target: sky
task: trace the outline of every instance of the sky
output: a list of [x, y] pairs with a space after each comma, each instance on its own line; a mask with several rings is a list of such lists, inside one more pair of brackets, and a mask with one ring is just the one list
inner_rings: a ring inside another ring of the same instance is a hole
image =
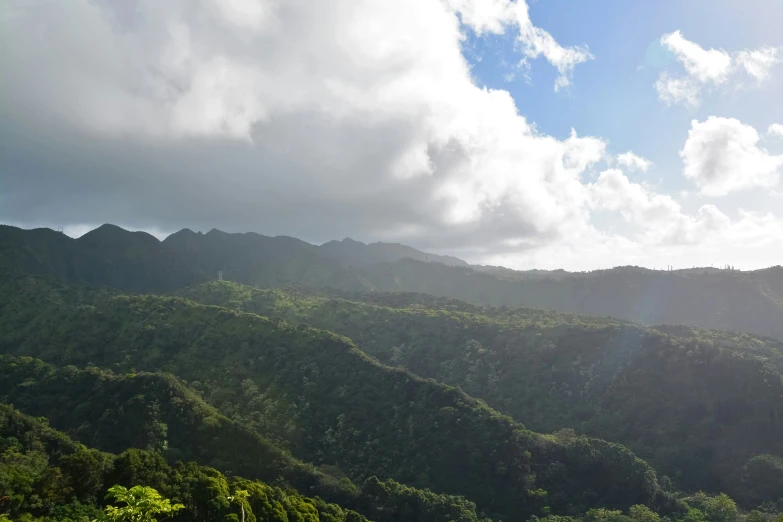
[[651, 268], [731, 265], [749, 270], [783, 263], [783, 3], [764, 0], [658, 0], [654, 2], [584, 0], [171, 0], [0, 0], [0, 222], [26, 228], [62, 226], [73, 237], [106, 222], [163, 236], [182, 228], [294, 236], [315, 243], [348, 237], [367, 242], [393, 241], [479, 263], [518, 268], [585, 270], [632, 264]]

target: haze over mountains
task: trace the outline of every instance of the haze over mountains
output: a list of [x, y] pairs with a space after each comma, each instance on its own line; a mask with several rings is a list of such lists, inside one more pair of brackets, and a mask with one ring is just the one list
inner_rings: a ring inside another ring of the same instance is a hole
[[[0, 422], [0, 460], [27, 479], [25, 490], [0, 476], [0, 485], [18, 493], [16, 512], [52, 517], [57, 503], [66, 505], [72, 519], [99, 507], [96, 492], [114, 483], [151, 485], [190, 506], [177, 520], [212, 520], [213, 513], [237, 514], [240, 507], [223, 501], [231, 489], [248, 488], [247, 513], [262, 513], [276, 502], [288, 513], [259, 519], [286, 522], [309, 510], [313, 522], [410, 521], [525, 521], [543, 517], [556, 522], [658, 522], [662, 515], [681, 522], [742, 522], [734, 501], [771, 521], [783, 507], [783, 348], [781, 267], [749, 272], [726, 270], [653, 271], [630, 267], [587, 273], [509, 271], [498, 267], [476, 267], [400, 245], [343, 240], [316, 246], [294, 238], [182, 230], [164, 239], [106, 224], [76, 239], [48, 229], [0, 228], [0, 404]], [[79, 473], [90, 473], [92, 487], [80, 488]], [[47, 418], [56, 433], [24, 415]], [[81, 471], [74, 471], [70, 455], [79, 455]], [[75, 450], [71, 438], [95, 449]], [[49, 464], [20, 467], [28, 458]], [[29, 443], [17, 444], [22, 425]], [[49, 479], [60, 472], [67, 487]], [[50, 450], [53, 438], [66, 450]], [[58, 500], [36, 504], [39, 495]]]
[[205, 234], [184, 229], [160, 241], [144, 232], [129, 232], [112, 225], [105, 225], [74, 239], [48, 229], [25, 230], [0, 225], [0, 265], [40, 274], [57, 276], [69, 281], [106, 285], [137, 292], [165, 292], [216, 279], [220, 270], [224, 279], [254, 286], [273, 288], [293, 284], [353, 291], [417, 292], [460, 299], [484, 306], [527, 306], [597, 316], [610, 316], [646, 324], [672, 323], [783, 338], [783, 267], [744, 272], [711, 268], [664, 271], [627, 267], [584, 273], [557, 271], [514, 271], [497, 267], [475, 267], [451, 257], [428, 254], [403, 245], [383, 243], [365, 244], [348, 239], [318, 246], [287, 236], [269, 237], [254, 233], [228, 234], [214, 229]]

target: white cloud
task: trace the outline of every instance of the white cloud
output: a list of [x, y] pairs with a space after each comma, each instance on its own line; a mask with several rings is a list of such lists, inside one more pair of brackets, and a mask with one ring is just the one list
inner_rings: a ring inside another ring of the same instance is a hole
[[759, 146], [760, 136], [754, 128], [735, 119], [711, 116], [704, 122], [693, 120], [686, 143], [680, 153], [684, 163], [684, 175], [699, 186], [702, 194], [709, 196], [722, 196], [735, 191], [757, 187], [773, 187], [778, 183], [783, 163], [783, 156], [776, 156]]
[[771, 124], [768, 129], [767, 134], [770, 136], [783, 137], [783, 125], [781, 124]]
[[778, 58], [778, 48], [766, 47], [761, 49], [748, 51], [740, 51], [735, 57], [735, 61], [737, 65], [742, 67], [748, 75], [760, 82], [768, 79], [771, 70], [773, 66], [780, 62]]
[[684, 37], [679, 30], [662, 36], [660, 42], [662, 46], [669, 50], [682, 65], [685, 71], [685, 75], [673, 76], [669, 71], [662, 71], [654, 86], [661, 101], [669, 105], [680, 103], [691, 106], [699, 105], [703, 90], [727, 85], [731, 82], [741, 81], [740, 73], [744, 73], [756, 82], [761, 83], [768, 79], [772, 68], [781, 61], [778, 57], [778, 48], [766, 47], [753, 50], [742, 50], [731, 55], [722, 49], [706, 49]]
[[450, 7], [460, 14], [462, 22], [480, 34], [484, 32], [501, 33], [511, 24], [519, 31], [518, 41], [526, 58], [535, 59], [542, 56], [552, 64], [560, 73], [555, 82], [555, 92], [571, 84], [573, 71], [576, 65], [594, 59], [587, 46], [563, 47], [546, 31], [533, 25], [530, 18], [528, 6], [525, 0], [512, 1], [506, 0], [447, 0]]
[[670, 196], [656, 193], [647, 184], [632, 183], [620, 169], [609, 169], [601, 173], [597, 181], [590, 186], [593, 206], [600, 209], [620, 212], [631, 223], [648, 228], [653, 228], [673, 222], [681, 213], [679, 204]]
[[713, 49], [706, 50], [697, 44], [684, 38], [679, 30], [661, 37], [661, 44], [669, 49], [683, 65], [688, 75], [703, 83], [711, 82], [719, 84], [725, 82], [732, 67], [732, 59], [726, 51]]
[[[564, 86], [575, 65], [589, 58], [585, 49], [561, 47], [547, 32], [532, 25], [524, 2], [413, 0], [391, 3], [379, 0], [292, 1], [139, 0], [134, 11], [114, 2], [79, 0], [67, 3], [18, 0], [0, 25], [0, 73], [6, 80], [0, 110], [44, 136], [67, 128], [50, 141], [73, 140], [71, 156], [79, 157], [79, 173], [63, 174], [85, 179], [91, 171], [100, 182], [84, 181], [90, 192], [114, 182], [132, 185], [137, 192], [110, 190], [108, 195], [67, 210], [78, 223], [97, 218], [81, 214], [100, 204], [104, 213], [134, 212], [121, 198], [146, 198], [145, 209], [161, 198], [160, 206], [135, 220], [175, 215], [187, 225], [189, 214], [202, 221], [227, 220], [226, 228], [284, 221], [292, 234], [309, 227], [329, 227], [335, 232], [382, 238], [400, 237], [440, 245], [480, 243], [483, 249], [511, 240], [540, 244], [572, 232], [585, 218], [585, 196], [579, 177], [604, 156], [605, 143], [598, 138], [572, 136], [562, 141], [539, 133], [520, 115], [509, 92], [476, 87], [462, 52], [463, 31], [518, 31], [521, 53], [530, 59], [541, 55], [556, 66]], [[20, 175], [13, 184], [30, 197], [0, 202], [3, 211], [27, 213], [58, 207], [35, 199], [52, 184]], [[179, 183], [188, 197], [163, 195]], [[331, 223], [314, 218], [319, 212], [335, 215]], [[123, 150], [136, 150], [129, 158], [110, 157]], [[131, 215], [104, 219], [132, 223]], [[46, 122], [30, 119], [33, 114], [46, 114]], [[282, 208], [301, 208], [290, 216]], [[156, 185], [155, 193], [140, 187]]]
[[636, 170], [645, 172], [652, 166], [652, 162], [635, 154], [631, 151], [618, 155], [616, 159], [619, 165], [627, 168], [630, 170]]
[[679, 78], [670, 76], [665, 70], [660, 75], [654, 86], [658, 94], [659, 99], [668, 105], [682, 103], [692, 107], [698, 106], [700, 102], [701, 88], [699, 85], [688, 78]]
[[[574, 66], [590, 58], [586, 48], [561, 46], [545, 30], [532, 26], [525, 2], [414, 0], [253, 1], [189, 0], [138, 0], [132, 9], [110, 0], [11, 0], [0, 19], [0, 76], [4, 79], [0, 107], [0, 170], [4, 173], [0, 204], [0, 221], [74, 224], [116, 222], [138, 229], [215, 228], [297, 236], [317, 242], [347, 235], [360, 239], [400, 241], [481, 261], [508, 255], [572, 268], [594, 262], [648, 260], [651, 249], [686, 248], [722, 235], [739, 245], [745, 239], [732, 231], [741, 226], [755, 234], [776, 232], [773, 217], [747, 214], [734, 221], [712, 206], [690, 216], [669, 196], [629, 180], [619, 169], [604, 171], [593, 184], [594, 174], [612, 160], [604, 139], [574, 132], [562, 140], [542, 133], [520, 113], [508, 91], [478, 88], [462, 50], [465, 30], [487, 32], [518, 31], [519, 48], [526, 59], [544, 57], [558, 69], [558, 86], [568, 85]], [[627, 152], [616, 159], [619, 166], [644, 170], [649, 161]], [[609, 232], [598, 224], [601, 212], [617, 214], [621, 230]]]

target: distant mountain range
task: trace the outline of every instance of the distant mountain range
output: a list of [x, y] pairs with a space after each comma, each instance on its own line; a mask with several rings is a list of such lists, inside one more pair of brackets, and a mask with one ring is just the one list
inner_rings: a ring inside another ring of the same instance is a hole
[[738, 331], [783, 338], [783, 267], [746, 272], [709, 268], [659, 272], [634, 266], [583, 273], [560, 271], [516, 271], [501, 267], [472, 266], [455, 257], [432, 255], [404, 245], [387, 243], [366, 244], [346, 238], [318, 246], [287, 236], [269, 237], [254, 233], [230, 234], [213, 229], [206, 234], [184, 229], [160, 241], [144, 232], [130, 232], [112, 225], [104, 225], [74, 240], [50, 229], [25, 230], [0, 225], [0, 265], [21, 271], [57, 277], [67, 281], [109, 286], [136, 292], [164, 293], [218, 278], [219, 271], [224, 279], [258, 287], [274, 288], [292, 284], [349, 291], [373, 291], [418, 292], [464, 300], [484, 306], [525, 306], [597, 316], [610, 316], [646, 324], [677, 323], [705, 328]]
[[319, 253], [349, 266], [360, 267], [378, 263], [398, 261], [404, 259], [412, 259], [418, 261], [440, 263], [445, 265], [466, 267], [471, 266], [466, 262], [453, 256], [445, 256], [426, 253], [411, 247], [397, 243], [385, 243], [379, 242], [367, 244], [346, 237], [341, 241], [330, 241], [318, 247]]

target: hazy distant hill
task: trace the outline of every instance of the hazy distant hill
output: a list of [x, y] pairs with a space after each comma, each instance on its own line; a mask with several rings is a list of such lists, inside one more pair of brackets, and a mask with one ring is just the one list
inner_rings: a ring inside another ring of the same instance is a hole
[[424, 262], [440, 263], [445, 265], [469, 267], [468, 263], [455, 257], [429, 254], [408, 246], [396, 243], [385, 243], [379, 242], [367, 244], [346, 238], [341, 241], [330, 241], [317, 248], [321, 254], [350, 266], [361, 267], [377, 263], [393, 262], [405, 259], [411, 259]]
[[417, 292], [465, 300], [477, 304], [493, 306], [525, 306], [597, 316], [610, 316], [647, 324], [684, 324], [703, 328], [738, 331], [783, 338], [783, 267], [778, 266], [750, 272], [719, 270], [656, 271], [637, 267], [626, 267], [579, 274], [557, 274], [556, 278], [525, 277], [521, 271], [510, 277], [501, 270], [494, 274], [461, 267], [450, 267], [407, 260], [373, 265], [363, 269], [362, 274], [376, 289], [388, 291]]
[[628, 266], [580, 274], [561, 271], [515, 271], [499, 267], [448, 266], [463, 263], [455, 258], [433, 256], [402, 245], [376, 243], [369, 245], [350, 240], [327, 243], [319, 247], [291, 237], [269, 237], [253, 233], [231, 234], [213, 230], [205, 234], [183, 229], [161, 242], [146, 233], [126, 231], [113, 225], [105, 225], [75, 240], [47, 229], [26, 230], [0, 225], [0, 265], [26, 272], [57, 277], [69, 281], [104, 285], [137, 292], [167, 293], [186, 286], [217, 279], [219, 270], [225, 279], [259, 287], [271, 288], [294, 284], [351, 291], [377, 290], [426, 293], [491, 306], [525, 306], [597, 316], [610, 316], [647, 324], [671, 323], [771, 336], [783, 339], [783, 269], [779, 266], [747, 273], [709, 268], [666, 272]]

